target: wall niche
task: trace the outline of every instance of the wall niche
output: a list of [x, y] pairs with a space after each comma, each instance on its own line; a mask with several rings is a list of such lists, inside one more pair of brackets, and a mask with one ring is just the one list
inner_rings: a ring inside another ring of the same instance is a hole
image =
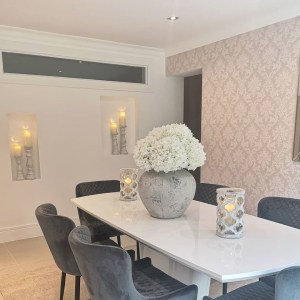
[[8, 136], [9, 138], [12, 178], [13, 181], [18, 181], [40, 179], [40, 170], [39, 157], [37, 127], [37, 117], [33, 114], [8, 114], [9, 130]]
[[100, 103], [100, 115], [102, 136], [103, 154], [108, 155], [123, 155], [132, 154], [136, 143], [137, 122], [136, 117], [136, 99], [132, 97], [120, 96], [101, 96]]

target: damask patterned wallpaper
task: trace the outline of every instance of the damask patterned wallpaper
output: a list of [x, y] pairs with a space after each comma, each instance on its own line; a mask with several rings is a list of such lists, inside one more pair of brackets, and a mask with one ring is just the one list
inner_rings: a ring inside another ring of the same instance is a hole
[[300, 198], [300, 164], [292, 161], [299, 64], [300, 50], [300, 17], [296, 18], [189, 51], [166, 58], [167, 74], [173, 75], [202, 68], [203, 80], [202, 121], [202, 140], [207, 156], [207, 160], [201, 171], [201, 181], [222, 184], [246, 189], [246, 212], [256, 214], [257, 203], [262, 197], [274, 195]]

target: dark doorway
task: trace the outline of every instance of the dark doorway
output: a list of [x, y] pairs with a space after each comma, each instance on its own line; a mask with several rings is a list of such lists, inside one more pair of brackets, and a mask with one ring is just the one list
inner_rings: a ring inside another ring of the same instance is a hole
[[[202, 74], [191, 76], [184, 78], [184, 123], [189, 127], [193, 134], [195, 138], [201, 141], [201, 121], [202, 99]], [[197, 183], [200, 182], [200, 168], [198, 168], [194, 171], [191, 171]]]

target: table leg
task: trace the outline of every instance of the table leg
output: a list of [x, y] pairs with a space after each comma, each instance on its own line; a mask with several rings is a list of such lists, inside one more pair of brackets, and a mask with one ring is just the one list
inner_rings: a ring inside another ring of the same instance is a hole
[[140, 244], [141, 257], [150, 257], [153, 265], [160, 269], [164, 272], [182, 282], [186, 284], [196, 284], [198, 287], [198, 295], [197, 300], [202, 300], [203, 297], [209, 295], [210, 282], [211, 278], [207, 275], [201, 272], [195, 271], [171, 259], [165, 255], [158, 252], [142, 244]]
[[204, 296], [208, 296], [209, 294], [210, 284], [211, 278], [207, 275], [201, 272], [193, 271], [192, 279], [191, 283], [192, 283], [198, 286], [198, 293], [197, 300], [202, 300]]

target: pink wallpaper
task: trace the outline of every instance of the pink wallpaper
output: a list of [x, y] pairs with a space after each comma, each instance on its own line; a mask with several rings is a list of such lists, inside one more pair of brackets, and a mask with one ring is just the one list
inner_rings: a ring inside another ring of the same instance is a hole
[[246, 212], [256, 214], [257, 203], [262, 197], [274, 195], [300, 198], [300, 164], [292, 161], [299, 64], [300, 50], [300, 17], [293, 19], [273, 25], [170, 57], [166, 58], [167, 72], [170, 75], [201, 69], [203, 74], [202, 140], [207, 156], [206, 164], [202, 168], [201, 181], [222, 184], [234, 187], [240, 187], [246, 189]]

